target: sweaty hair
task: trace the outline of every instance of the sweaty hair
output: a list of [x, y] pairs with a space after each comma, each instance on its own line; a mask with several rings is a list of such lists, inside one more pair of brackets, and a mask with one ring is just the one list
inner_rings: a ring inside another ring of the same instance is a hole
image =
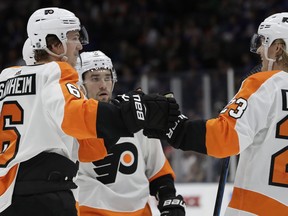
[[[46, 37], [46, 41], [47, 47], [50, 51], [52, 49], [52, 45], [58, 46], [57, 45], [61, 44], [61, 42], [56, 35], [47, 35]], [[44, 50], [34, 50], [34, 57], [36, 61], [37, 62], [41, 61], [45, 61], [49, 59], [49, 54]]]

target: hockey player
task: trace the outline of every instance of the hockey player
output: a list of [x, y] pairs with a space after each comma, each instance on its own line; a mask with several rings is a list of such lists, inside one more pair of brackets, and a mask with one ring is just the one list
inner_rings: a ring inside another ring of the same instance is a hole
[[222, 110], [217, 118], [195, 121], [189, 120], [181, 114], [173, 127], [164, 132], [143, 130], [149, 137], [159, 137], [166, 138], [171, 145], [185, 151], [191, 150], [220, 158], [240, 154], [240, 158], [235, 179], [232, 198], [224, 216], [250, 216], [254, 215], [277, 216], [288, 215], [288, 146], [287, 142], [288, 136], [288, 66], [288, 12], [271, 15], [259, 25], [258, 32], [252, 39], [251, 50], [260, 55], [262, 60], [262, 72], [254, 74], [244, 80], [238, 92], [226, 107]]
[[[76, 186], [73, 179], [78, 171], [77, 156], [72, 153], [75, 152], [74, 137], [83, 141], [82, 155], [88, 160], [98, 159], [99, 145], [89, 146], [89, 139], [98, 138], [109, 138], [116, 141], [124, 134], [136, 132], [145, 127], [162, 127], [170, 122], [178, 111], [176, 102], [157, 95], [145, 95], [131, 92], [129, 99], [119, 107], [107, 103], [99, 102], [93, 99], [87, 100], [78, 88], [78, 74], [73, 67], [76, 63], [78, 52], [82, 49], [82, 45], [88, 43], [86, 31], [80, 26], [79, 20], [72, 12], [59, 8], [44, 8], [36, 11], [30, 16], [27, 26], [27, 33], [34, 51], [36, 64], [32, 66], [14, 67], [4, 69], [0, 74], [0, 208], [1, 216], [19, 215], [42, 216], [55, 215], [70, 216], [77, 215], [75, 200], [72, 191]], [[172, 113], [170, 120], [166, 117], [168, 112]], [[157, 107], [162, 108], [160, 113]], [[116, 144], [111, 142], [110, 146]]]
[[[149, 193], [159, 201], [158, 207], [162, 216], [185, 216], [185, 211], [184, 202], [181, 195], [177, 196], [174, 184], [175, 175], [171, 167], [162, 150], [161, 142], [157, 139], [150, 139], [143, 135], [142, 129], [141, 131], [120, 138], [116, 145], [112, 147], [104, 159], [87, 163], [80, 163], [79, 175], [76, 182], [79, 187], [79, 204], [81, 216], [118, 216], [122, 215], [139, 216], [152, 216], [151, 210], [148, 203], [149, 197]], [[112, 93], [117, 77], [110, 58], [100, 51], [81, 53], [82, 66], [78, 68], [80, 84], [87, 97], [101, 101], [111, 103]], [[100, 140], [95, 139], [95, 142], [110, 142], [108, 139]]]

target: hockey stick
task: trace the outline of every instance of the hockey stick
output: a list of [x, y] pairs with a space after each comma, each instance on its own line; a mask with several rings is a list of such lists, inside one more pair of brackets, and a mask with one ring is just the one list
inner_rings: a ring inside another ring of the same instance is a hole
[[214, 211], [213, 216], [219, 216], [220, 214], [222, 204], [223, 196], [225, 188], [225, 186], [227, 179], [228, 174], [228, 170], [230, 159], [230, 157], [228, 157], [223, 159], [222, 160], [222, 165], [218, 187], [215, 204], [214, 209]]
[[[222, 165], [220, 177], [218, 185], [217, 196], [216, 194], [216, 199], [215, 203], [213, 216], [219, 216], [220, 214], [222, 203], [225, 186], [227, 180], [230, 157], [229, 157], [222, 159]], [[247, 78], [249, 76], [256, 73], [260, 72], [262, 67], [262, 63], [258, 64], [250, 70], [250, 72], [244, 75], [243, 80]]]

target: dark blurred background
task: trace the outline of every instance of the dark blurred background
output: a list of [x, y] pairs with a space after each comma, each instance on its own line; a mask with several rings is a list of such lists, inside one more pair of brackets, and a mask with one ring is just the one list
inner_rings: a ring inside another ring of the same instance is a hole
[[[211, 78], [211, 98], [212, 116], [216, 115], [227, 102], [227, 70], [233, 67], [235, 78], [235, 89], [239, 88], [242, 79], [259, 61], [258, 56], [249, 52], [250, 37], [256, 32], [259, 25], [266, 17], [277, 12], [282, 12], [288, 9], [288, 1], [266, 0], [208, 0], [204, 1], [188, 0], [56, 0], [48, 1], [30, 0], [0, 0], [0, 31], [1, 35], [0, 44], [1, 49], [0, 56], [0, 68], [24, 64], [22, 57], [22, 47], [27, 37], [26, 26], [29, 17], [36, 9], [53, 6], [68, 9], [76, 14], [89, 33], [90, 44], [84, 47], [84, 51], [101, 50], [112, 59], [117, 72], [119, 81], [115, 88], [115, 93], [123, 93], [131, 90], [141, 85], [141, 79], [144, 75], [148, 77], [149, 91], [163, 93], [172, 89], [169, 83], [172, 77], [179, 77], [181, 81], [181, 99], [183, 112], [191, 118], [203, 118], [203, 92], [202, 83], [203, 73]], [[219, 176], [207, 177], [205, 158], [194, 153], [186, 153], [181, 155], [184, 171], [180, 174], [179, 181], [216, 181]], [[173, 162], [175, 151], [167, 145], [163, 144], [168, 159]], [[219, 166], [217, 160], [213, 165]]]
[[203, 1], [181, 0], [64, 0], [40, 1], [36, 0], [0, 0], [0, 27], [1, 35], [0, 44], [1, 48], [0, 61], [1, 68], [16, 64], [21, 58], [21, 52], [22, 46], [27, 36], [26, 24], [29, 17], [37, 8], [52, 6], [62, 7], [75, 13], [88, 30], [90, 38], [90, 43], [84, 50], [91, 50], [100, 49], [113, 59], [119, 75], [130, 73], [134, 76], [144, 73], [167, 73], [172, 74], [181, 71], [208, 69], [214, 69], [230, 66], [241, 68], [243, 73], [251, 68], [257, 59], [249, 51], [249, 41], [252, 34], [256, 31], [259, 24], [265, 17], [276, 12], [283, 11], [288, 8], [288, 1], [266, 0], [245, 0], [209, 0]]

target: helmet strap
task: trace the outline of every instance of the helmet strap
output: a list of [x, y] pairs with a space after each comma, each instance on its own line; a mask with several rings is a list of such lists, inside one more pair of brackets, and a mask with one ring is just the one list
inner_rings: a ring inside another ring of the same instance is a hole
[[272, 70], [274, 62], [277, 60], [269, 58], [268, 57], [268, 46], [264, 46], [264, 55], [265, 57], [268, 61], [268, 71]]
[[268, 71], [272, 70], [274, 62], [276, 61], [274, 60], [268, 59]]
[[113, 93], [115, 84], [115, 81], [112, 81], [112, 82], [111, 95]]
[[88, 97], [86, 87], [85, 88], [84, 84], [80, 84], [80, 88], [85, 96]]
[[57, 58], [60, 58], [62, 62], [63, 61], [67, 61], [68, 59], [67, 55], [66, 57], [67, 49], [67, 45], [65, 41], [61, 41], [61, 42], [63, 46], [64, 52], [61, 54], [57, 54], [53, 52], [49, 49], [46, 47], [44, 49], [46, 52], [53, 56]]

